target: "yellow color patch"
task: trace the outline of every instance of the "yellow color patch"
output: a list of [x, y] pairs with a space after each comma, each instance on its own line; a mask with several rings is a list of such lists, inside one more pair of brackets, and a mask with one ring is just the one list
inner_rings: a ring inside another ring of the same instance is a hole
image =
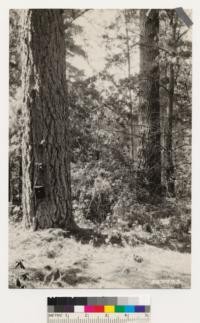
[[114, 313], [115, 311], [115, 306], [104, 306], [104, 312], [107, 313]]

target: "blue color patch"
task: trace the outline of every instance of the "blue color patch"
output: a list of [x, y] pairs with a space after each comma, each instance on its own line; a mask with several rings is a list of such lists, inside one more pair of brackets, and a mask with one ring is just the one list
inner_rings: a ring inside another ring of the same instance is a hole
[[135, 312], [138, 313], [145, 313], [145, 306], [139, 305], [137, 306], [135, 306]]
[[128, 306], [125, 306], [125, 313], [134, 313], [135, 311], [135, 306], [130, 305], [126, 305]]

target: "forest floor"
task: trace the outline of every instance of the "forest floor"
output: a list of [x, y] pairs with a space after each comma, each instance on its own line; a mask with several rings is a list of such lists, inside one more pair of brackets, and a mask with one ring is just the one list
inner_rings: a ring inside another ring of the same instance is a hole
[[190, 253], [182, 253], [178, 251], [155, 246], [140, 242], [134, 245], [122, 245], [115, 243], [102, 244], [95, 246], [92, 240], [88, 243], [79, 242], [73, 237], [66, 236], [63, 230], [59, 229], [51, 229], [39, 231], [25, 231], [20, 223], [11, 223], [9, 227], [9, 287], [12, 288], [190, 288], [191, 262]]

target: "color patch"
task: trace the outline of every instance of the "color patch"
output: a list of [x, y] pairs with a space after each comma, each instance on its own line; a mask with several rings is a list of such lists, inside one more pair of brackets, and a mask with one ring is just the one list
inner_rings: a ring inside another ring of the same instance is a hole
[[[63, 309], [64, 308], [63, 312], [72, 313], [74, 312], [74, 306], [72, 305], [65, 305], [63, 306], [62, 304]], [[57, 306], [56, 307], [57, 309]]]
[[145, 313], [145, 306], [139, 305], [137, 306], [135, 306], [135, 312], [138, 313]]
[[103, 313], [104, 311], [104, 306], [102, 305], [95, 305], [94, 308], [94, 312], [97, 313]]
[[[126, 297], [120, 297], [118, 298], [117, 299], [115, 305], [127, 305], [128, 303], [128, 298]], [[133, 302], [131, 305], [134, 304]]]
[[84, 312], [87, 313], [93, 313], [94, 311], [94, 306], [92, 305], [88, 305], [84, 306]]
[[124, 305], [139, 305], [139, 298], [137, 297], [130, 297], [132, 298], [128, 298], [128, 303]]
[[107, 313], [115, 313], [115, 306], [105, 305], [104, 308], [104, 312]]
[[97, 297], [88, 297], [87, 300], [87, 305], [95, 305], [99, 304], [97, 300]]
[[131, 305], [127, 305], [126, 307], [125, 305], [125, 312], [128, 313], [134, 313], [135, 311], [135, 306]]
[[[104, 302], [102, 305], [118, 305], [118, 299], [115, 297], [105, 297]], [[124, 304], [119, 304], [122, 305]]]
[[115, 312], [118, 313], [124, 313], [125, 311], [125, 306], [122, 306], [119, 305], [115, 306]]
[[84, 313], [84, 306], [79, 305], [81, 306], [76, 305], [75, 307], [74, 305], [74, 312], [77, 313]]

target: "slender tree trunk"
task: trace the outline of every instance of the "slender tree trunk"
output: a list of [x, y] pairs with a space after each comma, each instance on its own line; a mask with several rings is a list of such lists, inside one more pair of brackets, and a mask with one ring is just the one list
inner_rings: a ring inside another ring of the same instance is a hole
[[[175, 194], [175, 173], [173, 159], [173, 121], [174, 99], [175, 78], [174, 73], [174, 64], [172, 61], [169, 66], [169, 89], [168, 94], [169, 92], [168, 101], [169, 101], [168, 108], [168, 124], [166, 142], [166, 176], [167, 190], [169, 195], [174, 196]], [[171, 45], [172, 43], [173, 52], [176, 53], [176, 37], [177, 19], [174, 10], [172, 10], [171, 13], [170, 25], [172, 30]]]
[[23, 110], [22, 166], [23, 177], [22, 198], [23, 214], [26, 227], [43, 228], [53, 227], [70, 228], [73, 224], [71, 200], [70, 166], [69, 145], [67, 96], [66, 89], [65, 38], [62, 14], [61, 10], [34, 9], [24, 11], [23, 18], [22, 53], [23, 57], [22, 64]]
[[[9, 173], [9, 179], [8, 177], [9, 183], [9, 203], [10, 201], [13, 205], [13, 186], [12, 171], [12, 164], [11, 160], [9, 160], [9, 171], [8, 169]], [[10, 159], [10, 157], [8, 158]]]
[[159, 86], [159, 66], [158, 59], [159, 51], [158, 47], [159, 25], [159, 10], [153, 9], [147, 17], [147, 10], [140, 10], [140, 27], [141, 31], [140, 48], [140, 96], [141, 96], [139, 113], [140, 133], [140, 143], [138, 151], [138, 172], [137, 176], [138, 186], [138, 198], [144, 200], [146, 195], [146, 199], [149, 201], [155, 201], [161, 194], [161, 158], [160, 135], [160, 109]]
[[166, 143], [167, 164], [166, 169], [166, 174], [167, 190], [170, 195], [174, 196], [175, 192], [175, 188], [174, 181], [175, 180], [174, 176], [174, 172], [173, 155], [172, 156], [173, 148], [173, 140], [172, 136], [173, 126], [173, 116], [174, 96], [174, 70], [173, 63], [170, 63], [170, 67], [169, 88], [169, 97], [168, 118], [168, 125]]
[[19, 171], [18, 186], [19, 202], [20, 206], [22, 203], [22, 156], [20, 151], [19, 162]]
[[130, 157], [132, 162], [131, 169], [134, 170], [134, 164], [133, 166], [134, 160], [134, 133], [133, 114], [133, 106], [132, 91], [130, 87], [131, 69], [130, 49], [129, 39], [128, 20], [126, 12], [126, 10], [124, 14], [125, 20], [126, 39], [126, 45], [127, 49], [126, 54], [127, 52], [127, 74], [129, 83], [128, 87], [128, 91], [130, 108]]
[[129, 106], [130, 108], [130, 120], [129, 118], [130, 126], [130, 158], [131, 162], [130, 169], [130, 177], [131, 175], [130, 188], [131, 190], [136, 189], [135, 180], [135, 159], [136, 141], [134, 137], [135, 136], [134, 117], [133, 101], [132, 90], [130, 85], [131, 79], [131, 69], [130, 40], [129, 32], [128, 19], [129, 19], [126, 10], [124, 12], [125, 25], [126, 37], [126, 46], [127, 66], [128, 87]]

